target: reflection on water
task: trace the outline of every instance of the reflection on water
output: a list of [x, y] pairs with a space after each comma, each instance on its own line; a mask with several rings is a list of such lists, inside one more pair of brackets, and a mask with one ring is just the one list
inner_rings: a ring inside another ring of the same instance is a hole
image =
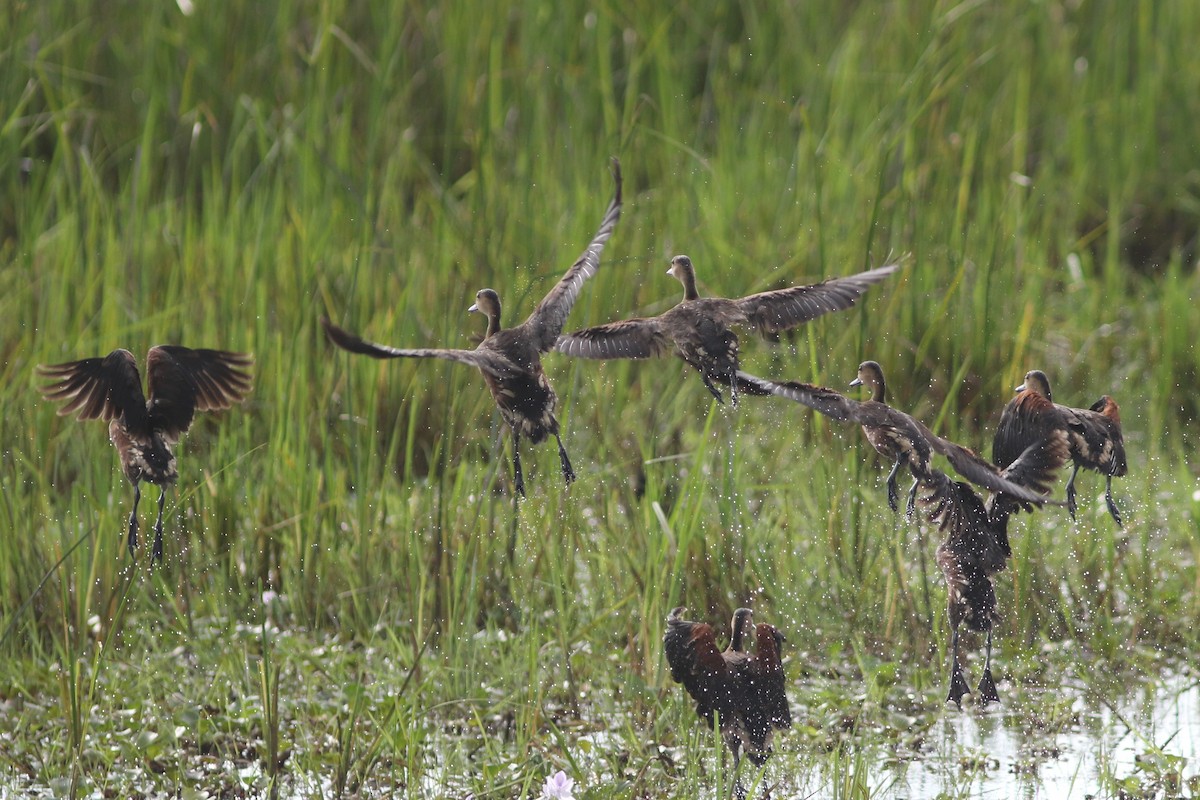
[[927, 744], [932, 750], [925, 758], [895, 765], [883, 797], [919, 799], [947, 796], [1046, 798], [1116, 797], [1122, 788], [1132, 796], [1189, 795], [1188, 781], [1198, 782], [1200, 761], [1200, 678], [1175, 674], [1158, 683], [1129, 690], [1128, 685], [1096, 695], [1072, 688], [1069, 693], [1079, 699], [1023, 691], [1018, 709], [1016, 699], [1010, 700], [1010, 706], [985, 712], [972, 709], [960, 714], [950, 710], [933, 730]]

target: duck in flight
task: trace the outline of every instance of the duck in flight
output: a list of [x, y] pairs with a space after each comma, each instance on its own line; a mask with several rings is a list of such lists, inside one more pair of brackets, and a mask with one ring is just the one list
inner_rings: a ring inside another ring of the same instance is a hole
[[1106, 478], [1105, 500], [1109, 512], [1118, 525], [1122, 527], [1122, 518], [1112, 496], [1111, 485], [1112, 478], [1127, 475], [1127, 466], [1118, 405], [1110, 396], [1104, 395], [1087, 410], [1053, 403], [1048, 377], [1041, 370], [1030, 370], [1025, 376], [1024, 382], [1015, 389], [1017, 393], [1004, 408], [993, 442], [993, 460], [999, 467], [1005, 467], [1018, 457], [1029, 444], [1042, 440], [1053, 430], [1064, 431], [1068, 438], [1073, 469], [1066, 488], [1067, 507], [1074, 520], [1076, 509], [1075, 479], [1080, 467], [1102, 473]]
[[225, 351], [162, 345], [149, 348], [146, 359], [148, 396], [144, 396], [136, 359], [130, 351], [118, 348], [105, 357], [97, 357], [51, 366], [38, 366], [39, 373], [53, 381], [41, 389], [47, 399], [62, 403], [59, 415], [75, 413], [80, 420], [102, 419], [109, 422], [109, 436], [117, 451], [124, 473], [134, 488], [134, 501], [128, 524], [128, 548], [132, 556], [137, 546], [138, 523], [137, 510], [140, 499], [140, 483], [144, 481], [161, 486], [152, 555], [155, 561], [163, 560], [162, 523], [166, 487], [176, 481], [178, 474], [173, 448], [190, 427], [196, 411], [225, 410], [242, 401], [251, 389], [252, 381], [248, 370], [254, 361], [250, 355]]
[[736, 299], [700, 296], [697, 290], [695, 272], [691, 259], [684, 254], [673, 257], [668, 274], [680, 281], [684, 289], [683, 301], [656, 317], [629, 319], [571, 332], [560, 337], [554, 349], [570, 356], [593, 359], [643, 359], [667, 354], [672, 350], [699, 373], [706, 387], [720, 403], [724, 398], [717, 384], [729, 387], [735, 405], [738, 393], [760, 394], [760, 386], [741, 383], [737, 377], [739, 366], [739, 341], [734, 326], [749, 327], [764, 335], [787, 330], [825, 314], [850, 308], [868, 288], [897, 271], [899, 265], [888, 265], [846, 277], [830, 279], [820, 283], [763, 292]]
[[488, 320], [484, 338], [475, 349], [400, 349], [367, 341], [335, 325], [326, 316], [320, 320], [330, 340], [339, 348], [378, 359], [407, 358], [437, 358], [470, 365], [479, 369], [505, 422], [512, 431], [514, 484], [518, 495], [526, 495], [518, 445], [523, 435], [536, 444], [552, 436], [557, 440], [562, 473], [567, 484], [573, 482], [576, 476], [560, 437], [559, 423], [554, 414], [557, 398], [546, 377], [539, 357], [552, 349], [585, 281], [596, 273], [604, 246], [611, 236], [620, 216], [622, 201], [622, 182], [619, 162], [613, 158], [614, 196], [591, 243], [523, 323], [509, 328], [501, 328], [501, 303], [496, 291], [486, 288], [479, 291], [469, 311], [482, 313]]
[[[948, 698], [961, 708], [962, 697], [970, 692], [959, 659], [959, 629], [964, 623], [968, 629], [987, 633], [987, 646], [984, 670], [977, 690], [980, 703], [999, 701], [999, 697], [990, 667], [993, 629], [999, 618], [992, 576], [1004, 569], [1011, 552], [1007, 530], [1009, 518], [1027, 505], [1005, 493], [990, 493], [985, 501], [969, 484], [953, 481], [937, 469], [918, 474], [918, 481], [924, 491], [919, 502], [927, 512], [929, 521], [946, 535], [936, 550], [936, 558], [947, 584], [947, 609], [951, 628], [950, 683]], [[1054, 429], [1041, 441], [1029, 445], [1002, 473], [1005, 480], [1041, 493], [1049, 492], [1059, 470], [1070, 457], [1066, 432]]]
[[[743, 372], [739, 373], [739, 382], [755, 385], [763, 392], [782, 397], [809, 407], [824, 415], [840, 421], [859, 423], [872, 446], [893, 465], [887, 481], [889, 507], [898, 511], [896, 477], [900, 468], [906, 465], [914, 476], [925, 475], [931, 468], [933, 453], [944, 455], [959, 475], [976, 484], [995, 492], [1003, 492], [1025, 503], [1040, 505], [1055, 502], [1030, 488], [1006, 479], [1000, 470], [967, 448], [935, 434], [919, 420], [883, 402], [885, 387], [881, 366], [875, 361], [866, 361], [860, 364], [854, 385], [866, 385], [872, 389], [872, 399], [858, 401], [827, 388], [799, 382], [765, 380]], [[909, 513], [915, 501], [916, 482], [909, 492]]]

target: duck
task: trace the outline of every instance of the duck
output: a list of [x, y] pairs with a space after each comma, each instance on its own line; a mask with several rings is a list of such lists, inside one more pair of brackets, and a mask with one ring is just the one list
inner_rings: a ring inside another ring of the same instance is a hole
[[[898, 512], [897, 473], [905, 465], [916, 478], [929, 472], [934, 452], [944, 456], [958, 474], [975, 484], [995, 492], [1003, 492], [1026, 503], [1039, 505], [1056, 502], [1031, 489], [1006, 479], [1001, 471], [968, 448], [935, 434], [920, 421], [884, 402], [886, 387], [881, 366], [876, 361], [863, 361], [851, 386], [865, 385], [872, 389], [871, 399], [859, 401], [828, 388], [800, 382], [767, 380], [740, 371], [738, 375], [739, 382], [755, 386], [758, 390], [797, 402], [838, 421], [859, 423], [868, 441], [878, 453], [893, 464], [887, 479], [888, 505], [894, 512]], [[909, 493], [907, 511], [911, 515], [915, 505], [916, 481]]]
[[437, 358], [470, 365], [479, 369], [503, 419], [512, 432], [514, 488], [519, 497], [525, 497], [525, 487], [520, 459], [520, 441], [523, 436], [538, 445], [552, 435], [557, 442], [562, 474], [568, 486], [577, 478], [560, 435], [560, 425], [554, 413], [558, 399], [544, 372], [540, 356], [553, 348], [585, 281], [596, 273], [603, 248], [611, 236], [620, 217], [622, 202], [622, 180], [619, 161], [613, 158], [612, 169], [615, 185], [614, 195], [590, 244], [524, 322], [506, 329], [501, 326], [501, 304], [499, 294], [491, 288], [480, 289], [468, 311], [481, 313], [488, 320], [484, 338], [475, 349], [400, 349], [368, 341], [336, 325], [326, 316], [320, 320], [330, 342], [343, 350], [379, 359], [408, 358]]
[[[743, 751], [754, 766], [763, 767], [771, 755], [771, 741], [774, 733], [791, 727], [791, 713], [785, 690], [785, 676], [781, 661], [782, 635], [774, 626], [762, 623], [752, 624], [752, 610], [740, 608], [734, 614], [729, 648], [718, 651], [713, 627], [709, 624], [684, 620], [685, 607], [677, 607], [669, 614], [664, 640], [664, 652], [673, 677], [696, 702], [696, 712], [711, 727], [718, 718], [723, 741], [733, 755], [735, 773]], [[755, 649], [752, 654], [744, 649], [752, 629]], [[738, 783], [739, 796], [745, 796]]]
[[753, 327], [761, 336], [787, 330], [827, 313], [851, 308], [869, 287], [892, 275], [899, 267], [894, 264], [814, 284], [763, 292], [736, 299], [699, 296], [694, 266], [688, 255], [676, 255], [671, 261], [667, 273], [681, 282], [685, 293], [681, 302], [659, 316], [622, 320], [561, 335], [554, 349], [569, 356], [590, 359], [642, 359], [665, 355], [671, 350], [699, 373], [704, 385], [720, 404], [725, 400], [717, 384], [728, 386], [735, 405], [738, 393], [759, 394], [759, 386], [740, 384], [736, 376], [739, 369], [739, 341], [733, 326]]
[[[1012, 553], [1007, 530], [1009, 519], [1021, 510], [1031, 510], [1030, 506], [1009, 494], [992, 492], [984, 499], [968, 483], [952, 480], [940, 470], [931, 469], [917, 478], [924, 492], [919, 500], [930, 522], [946, 535], [936, 550], [936, 560], [947, 584], [947, 609], [951, 632], [950, 679], [947, 700], [961, 709], [962, 698], [970, 692], [959, 657], [959, 632], [961, 626], [987, 635], [985, 666], [976, 692], [982, 705], [1000, 700], [990, 665], [994, 627], [1000, 619], [992, 576], [1004, 570]], [[1070, 457], [1067, 435], [1061, 430], [1050, 430], [1044, 439], [1029, 446], [1002, 471], [1005, 479], [1044, 495], [1050, 491], [1058, 471]]]
[[1112, 495], [1112, 478], [1127, 475], [1127, 464], [1118, 405], [1111, 396], [1105, 394], [1088, 409], [1075, 408], [1054, 403], [1048, 378], [1043, 371], [1035, 369], [1027, 372], [1021, 385], [1016, 387], [1016, 394], [1003, 409], [993, 442], [993, 462], [1003, 468], [1012, 462], [1028, 444], [1043, 438], [1050, 430], [1062, 430], [1067, 434], [1073, 468], [1066, 490], [1067, 509], [1074, 520], [1077, 508], [1075, 482], [1078, 471], [1082, 468], [1102, 473], [1106, 479], [1105, 499], [1107, 508], [1118, 527], [1123, 527], [1123, 519]]
[[221, 411], [243, 401], [252, 388], [252, 355], [214, 349], [193, 349], [176, 345], [151, 346], [146, 357], [148, 397], [144, 395], [136, 357], [127, 349], [116, 349], [104, 357], [95, 357], [53, 365], [38, 365], [37, 372], [52, 381], [40, 389], [46, 399], [63, 404], [58, 415], [76, 414], [77, 420], [108, 420], [110, 439], [118, 454], [122, 470], [134, 488], [134, 500], [128, 523], [128, 550], [132, 558], [136, 552], [139, 528], [137, 511], [141, 496], [141, 482], [159, 485], [158, 514], [154, 527], [153, 560], [161, 562], [163, 555], [163, 518], [166, 489], [179, 478], [174, 447], [189, 429], [197, 411]]

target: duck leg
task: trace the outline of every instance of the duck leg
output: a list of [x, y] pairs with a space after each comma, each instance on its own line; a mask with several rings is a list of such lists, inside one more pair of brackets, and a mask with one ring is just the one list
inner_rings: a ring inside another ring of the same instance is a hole
[[164, 510], [166, 485], [160, 487], [160, 496], [158, 502], [158, 514], [154, 528], [155, 536], [152, 553], [153, 560], [160, 563], [163, 558], [163, 551], [162, 534], [163, 528], [162, 523]]
[[1073, 468], [1072, 474], [1066, 486], [1066, 493], [1067, 507], [1073, 522], [1076, 518], [1076, 492], [1074, 484], [1080, 466], [1076, 463]]
[[897, 476], [900, 468], [903, 462], [903, 456], [897, 458], [886, 480], [888, 503], [890, 508], [894, 513], [898, 513], [898, 499]]
[[907, 495], [906, 516], [910, 519], [912, 518], [915, 512], [915, 506], [917, 490], [918, 490], [919, 480], [915, 478], [914, 479]]
[[982, 677], [978, 686], [979, 700], [980, 704], [985, 705], [989, 702], [999, 702], [999, 698], [996, 687], [990, 668], [990, 662], [992, 646], [992, 630], [988, 629], [985, 665]]
[[718, 403], [724, 404], [724, 399], [722, 393], [716, 387], [708, 375], [701, 371], [700, 374], [705, 386], [715, 398]]
[[739, 773], [740, 757], [739, 747], [741, 743], [735, 739], [731, 740], [727, 739], [727, 743], [732, 751], [733, 757], [733, 771], [734, 779], [733, 790], [736, 800], [746, 800], [746, 790], [743, 784]]
[[524, 498], [526, 495], [521, 464], [519, 450], [519, 441], [520, 437], [517, 428], [513, 427], [512, 432], [513, 462], [514, 484], [515, 490], [520, 497]]
[[567, 485], [569, 485], [576, 480], [576, 475], [573, 469], [566, 451], [557, 432], [554, 433], [555, 437], [558, 444], [558, 448], [562, 472]]
[[134, 493], [134, 500], [128, 523], [128, 536], [127, 545], [130, 556], [134, 557], [138, 539], [137, 533], [139, 528], [137, 516], [137, 511], [140, 500], [140, 487], [138, 481], [133, 481]]
[[969, 694], [969, 689], [958, 660], [958, 630], [957, 625], [952, 632], [951, 649], [951, 681], [947, 701], [953, 701], [961, 710], [961, 700], [963, 696]]
[[1108, 510], [1110, 514], [1114, 519], [1119, 528], [1123, 528], [1123, 523], [1122, 518], [1113, 498], [1111, 492], [1111, 483], [1112, 475], [1106, 476], [1106, 487], [1105, 498]]

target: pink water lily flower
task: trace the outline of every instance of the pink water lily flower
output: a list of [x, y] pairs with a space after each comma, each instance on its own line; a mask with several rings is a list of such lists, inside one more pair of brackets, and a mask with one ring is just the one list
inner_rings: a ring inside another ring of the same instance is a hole
[[552, 776], [547, 778], [541, 794], [538, 800], [574, 800], [573, 790], [574, 780], [566, 775], [564, 771], [560, 770]]

